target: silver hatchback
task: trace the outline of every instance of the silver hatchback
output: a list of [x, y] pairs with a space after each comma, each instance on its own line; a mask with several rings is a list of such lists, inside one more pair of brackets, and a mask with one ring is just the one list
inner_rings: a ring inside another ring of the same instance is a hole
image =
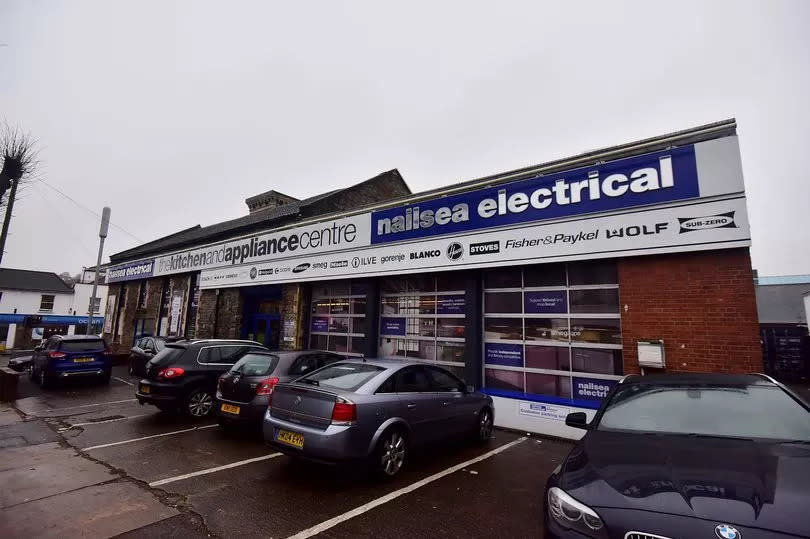
[[460, 379], [441, 367], [402, 360], [351, 359], [334, 363], [287, 384], [277, 384], [264, 419], [264, 438], [268, 444], [289, 455], [330, 463], [367, 458], [375, 471], [385, 476], [395, 476], [406, 462], [409, 450], [414, 445], [466, 437], [483, 443], [491, 437], [495, 409], [490, 397], [467, 387]]

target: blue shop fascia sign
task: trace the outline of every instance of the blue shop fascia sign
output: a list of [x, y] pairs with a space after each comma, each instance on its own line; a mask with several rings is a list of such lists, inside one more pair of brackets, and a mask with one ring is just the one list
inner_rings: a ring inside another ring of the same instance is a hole
[[[18, 324], [24, 324], [27, 317], [36, 317], [41, 320], [41, 324], [39, 321], [36, 325], [76, 325], [87, 324], [88, 316], [50, 315], [37, 315], [15, 314], [0, 314], [0, 323], [4, 323], [9, 324], [13, 323]], [[93, 324], [100, 324], [104, 322], [104, 317], [93, 317]]]
[[539, 221], [669, 202], [700, 197], [700, 193], [694, 145], [690, 145], [605, 163], [527, 179], [376, 212], [372, 214], [371, 244], [378, 244]]

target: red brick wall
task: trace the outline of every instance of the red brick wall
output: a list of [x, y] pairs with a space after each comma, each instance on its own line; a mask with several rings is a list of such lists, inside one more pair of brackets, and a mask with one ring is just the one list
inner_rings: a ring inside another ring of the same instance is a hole
[[625, 374], [638, 373], [637, 356], [637, 340], [664, 339], [667, 371], [712, 372], [763, 372], [754, 284], [748, 248], [736, 249], [623, 258], [618, 260], [620, 303], [622, 318], [623, 350]]

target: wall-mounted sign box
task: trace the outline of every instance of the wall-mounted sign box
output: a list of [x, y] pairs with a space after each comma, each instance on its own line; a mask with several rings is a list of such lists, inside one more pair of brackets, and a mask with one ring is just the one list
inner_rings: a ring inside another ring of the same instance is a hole
[[651, 340], [649, 341], [637, 341], [638, 351], [638, 362], [640, 367], [657, 368], [665, 368], [665, 363], [664, 340]]

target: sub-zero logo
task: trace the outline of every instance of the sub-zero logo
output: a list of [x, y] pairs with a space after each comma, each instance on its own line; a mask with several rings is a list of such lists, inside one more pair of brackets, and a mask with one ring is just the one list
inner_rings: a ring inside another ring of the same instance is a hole
[[411, 260], [415, 260], [420, 259], [437, 257], [441, 255], [441, 251], [437, 249], [435, 250], [426, 250], [414, 252], [411, 252], [409, 256]]
[[249, 274], [251, 279], [255, 279], [258, 273], [258, 271], [256, 267], [252, 267]]
[[310, 263], [302, 263], [293, 268], [292, 272], [295, 273], [299, 273], [304, 271], [308, 269], [311, 265]]
[[500, 244], [498, 240], [486, 242], [470, 244], [470, 255], [479, 255], [488, 254], [499, 253], [500, 249]]
[[463, 248], [461, 244], [457, 242], [452, 242], [447, 248], [446, 253], [448, 258], [453, 261], [459, 260], [463, 255]]
[[330, 262], [329, 267], [333, 269], [336, 268], [343, 268], [348, 267], [348, 260], [339, 260], [341, 261], [336, 261]]
[[716, 215], [690, 218], [678, 218], [680, 226], [680, 233], [709, 229], [722, 228], [737, 228], [734, 219], [735, 215], [735, 211], [725, 213]]

